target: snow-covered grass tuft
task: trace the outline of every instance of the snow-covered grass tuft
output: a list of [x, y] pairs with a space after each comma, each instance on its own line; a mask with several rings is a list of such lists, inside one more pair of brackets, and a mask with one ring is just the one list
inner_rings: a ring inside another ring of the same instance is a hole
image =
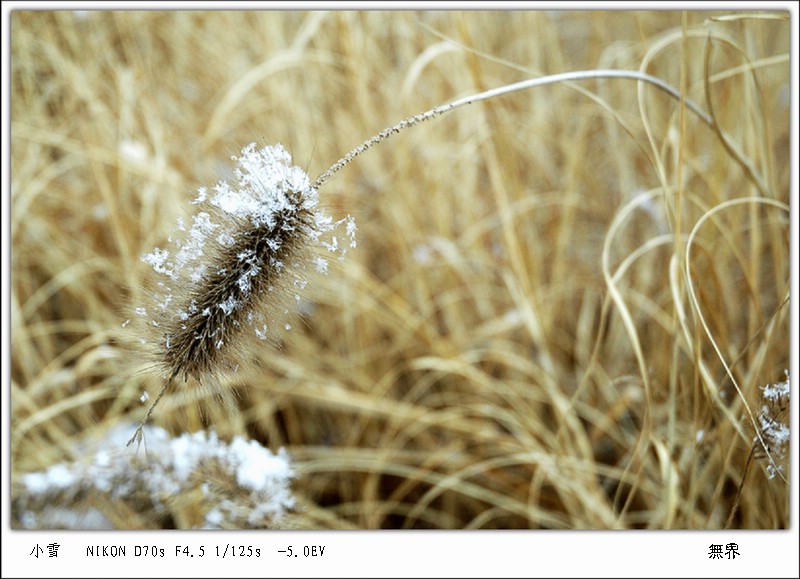
[[[44, 471], [24, 474], [16, 481], [15, 512], [20, 526], [31, 529], [54, 528], [108, 528], [114, 526], [113, 513], [103, 514], [103, 505], [111, 506], [123, 502], [141, 512], [150, 512], [155, 517], [183, 512], [181, 527], [208, 528], [275, 528], [295, 505], [290, 486], [295, 473], [284, 449], [274, 454], [254, 441], [235, 436], [230, 443], [220, 440], [215, 432], [185, 433], [173, 439], [162, 428], [146, 427], [143, 431], [145, 444], [140, 448], [124, 447], [131, 425], [125, 424], [115, 428], [100, 440], [85, 442], [76, 449], [79, 459], [70, 463], [59, 463]], [[190, 508], [181, 508], [180, 498], [199, 495]], [[122, 521], [121, 528], [127, 528], [128, 521]]]
[[762, 404], [756, 425], [757, 431], [752, 440], [752, 444], [725, 527], [730, 528], [740, 508], [741, 498], [753, 458], [757, 457], [766, 461], [766, 474], [768, 481], [778, 477], [786, 483], [786, 467], [788, 463], [788, 452], [790, 440], [789, 412], [790, 380], [788, 370], [785, 370], [786, 381], [760, 387], [762, 394]]
[[[780, 474], [785, 474], [787, 458], [790, 440], [789, 414], [788, 414], [790, 395], [790, 380], [787, 370], [786, 381], [768, 385], [761, 388], [763, 393], [763, 403], [759, 416], [759, 428], [768, 452], [767, 474], [770, 480]], [[754, 440], [754, 444], [758, 443], [757, 436]]]

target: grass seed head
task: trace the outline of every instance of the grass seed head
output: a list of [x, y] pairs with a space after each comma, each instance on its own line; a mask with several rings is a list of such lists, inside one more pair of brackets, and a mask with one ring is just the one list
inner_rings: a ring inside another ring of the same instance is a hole
[[[151, 346], [168, 380], [193, 378], [202, 383], [207, 376], [235, 367], [236, 345], [248, 334], [265, 341], [287, 312], [286, 298], [306, 286], [309, 266], [320, 272], [327, 272], [327, 258], [320, 255], [310, 259], [316, 248], [343, 255], [347, 248], [355, 246], [355, 225], [350, 217], [336, 223], [319, 208], [317, 189], [311, 188], [308, 174], [292, 164], [288, 152], [280, 145], [258, 148], [250, 143], [237, 158], [234, 183], [220, 182], [210, 191], [202, 187], [192, 204], [200, 206], [189, 227], [180, 219], [169, 248], [156, 248], [141, 259], [151, 265], [159, 278], [151, 306], [137, 308], [137, 314], [146, 319]], [[335, 229], [345, 221], [347, 242], [339, 242]]]

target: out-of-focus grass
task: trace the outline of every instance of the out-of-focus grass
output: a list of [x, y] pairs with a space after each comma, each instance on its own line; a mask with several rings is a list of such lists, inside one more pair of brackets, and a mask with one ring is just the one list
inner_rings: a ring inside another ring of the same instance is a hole
[[[321, 280], [300, 320], [279, 346], [243, 355], [239, 372], [221, 384], [226, 400], [177, 392], [160, 405], [152, 421], [174, 433], [214, 428], [224, 440], [243, 434], [272, 448], [287, 447], [299, 474], [293, 489], [305, 507], [294, 525], [310, 528], [720, 528], [726, 523], [745, 475], [732, 525], [744, 528], [788, 527], [788, 483], [767, 477], [767, 458], [758, 458], [746, 472], [763, 385], [781, 380], [788, 365], [789, 203], [789, 21], [781, 18], [720, 18], [723, 13], [636, 12], [14, 12], [12, 15], [11, 194], [12, 477], [74, 458], [76, 440], [141, 418], [140, 393], [160, 390], [160, 377], [136, 366], [135, 339], [121, 327], [148, 282], [148, 268], [138, 257], [164, 241], [198, 187], [229, 177], [229, 156], [251, 141], [284, 144], [313, 178], [359, 142], [398, 120], [463, 95], [539, 75], [595, 68], [640, 69], [672, 83], [716, 116], [716, 131], [660, 91], [625, 80], [593, 81], [539, 88], [464, 108], [395, 136], [339, 172], [319, 193], [334, 215], [353, 214], [359, 225], [359, 248]], [[183, 500], [180, 517], [142, 517], [156, 528], [181, 525], [190, 506]], [[129, 504], [98, 504], [108, 520], [126, 520]]]

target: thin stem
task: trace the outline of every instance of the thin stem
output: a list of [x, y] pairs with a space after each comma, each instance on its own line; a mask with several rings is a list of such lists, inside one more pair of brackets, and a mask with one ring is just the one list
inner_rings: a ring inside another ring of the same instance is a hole
[[738, 149], [727, 137], [720, 128], [717, 121], [710, 86], [710, 62], [713, 46], [712, 38], [709, 34], [705, 47], [704, 60], [704, 76], [706, 103], [710, 113], [711, 127], [724, 147], [729, 153], [742, 167], [748, 177], [757, 188], [763, 197], [770, 197], [768, 187], [756, 170], [747, 160], [745, 156]]
[[154, 402], [149, 409], [133, 435], [129, 440], [125, 446], [130, 446], [136, 439], [141, 440], [143, 429], [155, 408], [158, 404], [172, 383], [172, 378], [170, 378], [162, 389]]
[[724, 527], [725, 530], [730, 529], [735, 515], [739, 508], [741, 496], [745, 481], [754, 455], [758, 445], [754, 443], [748, 456], [740, 483], [738, 487], [734, 502]]
[[[368, 149], [404, 129], [448, 112], [465, 105], [471, 104], [513, 92], [555, 83], [607, 78], [621, 78], [649, 83], [659, 88], [677, 100], [681, 100], [681, 93], [677, 88], [657, 77], [638, 71], [605, 69], [607, 70], [591, 70], [567, 72], [523, 81], [503, 86], [453, 101], [447, 104], [435, 107], [423, 113], [409, 117], [375, 135], [355, 148], [319, 176], [313, 184], [313, 188], [318, 189], [334, 174]], [[687, 98], [685, 101], [688, 108], [697, 115], [709, 126], [713, 126], [714, 122], [711, 116], [692, 100]]]

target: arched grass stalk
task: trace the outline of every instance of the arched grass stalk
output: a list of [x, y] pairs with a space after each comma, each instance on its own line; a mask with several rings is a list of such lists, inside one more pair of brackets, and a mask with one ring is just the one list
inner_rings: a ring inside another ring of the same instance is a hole
[[[284, 309], [280, 290], [292, 285], [305, 285], [306, 279], [297, 272], [304, 269], [308, 246], [319, 244], [335, 252], [340, 244], [334, 235], [330, 241], [320, 241], [339, 224], [347, 220], [347, 233], [354, 247], [355, 225], [351, 218], [335, 223], [317, 208], [318, 190], [337, 172], [367, 150], [403, 130], [461, 107], [519, 91], [558, 83], [597, 79], [620, 78], [651, 84], [675, 99], [681, 101], [707, 125], [718, 130], [713, 117], [673, 86], [657, 77], [636, 71], [607, 69], [569, 72], [513, 83], [456, 100], [403, 120], [385, 129], [356, 147], [309, 184], [308, 176], [297, 167], [291, 167], [289, 154], [280, 146], [255, 151], [253, 143], [243, 149], [236, 172], [238, 187], [222, 183], [216, 185], [209, 212], [198, 212], [185, 239], [176, 243], [174, 254], [159, 248], [142, 258], [166, 279], [160, 283], [154, 315], [139, 308], [139, 315], [148, 318], [156, 336], [156, 358], [168, 379], [128, 443], [139, 438], [155, 407], [179, 377], [193, 377], [199, 381], [220, 371], [220, 366], [233, 367], [230, 349], [237, 344], [244, 328], [250, 325], [262, 340], [267, 328]], [[206, 203], [206, 189], [201, 189], [195, 204]], [[317, 258], [315, 263], [318, 270], [325, 271], [328, 266]]]
[[[734, 206], [745, 204], [760, 204], [777, 208], [790, 214], [790, 207], [779, 201], [757, 197], [748, 197], [726, 201], [720, 204], [709, 211], [700, 218], [694, 226], [688, 237], [685, 252], [685, 274], [688, 286], [688, 293], [696, 314], [701, 325], [735, 390], [742, 401], [755, 433], [755, 438], [765, 452], [771, 466], [784, 482], [789, 483], [778, 467], [777, 462], [770, 451], [770, 447], [765, 441], [758, 423], [734, 374], [710, 328], [698, 300], [697, 294], [691, 273], [691, 252], [693, 244], [698, 232], [706, 221], [721, 211]], [[730, 416], [731, 423], [736, 424], [735, 417]], [[730, 413], [724, 406], [720, 406], [724, 412]]]
[[[460, 107], [518, 91], [559, 83], [594, 79], [617, 78], [641, 81], [655, 86], [677, 100], [682, 98], [680, 91], [675, 87], [657, 77], [637, 71], [626, 70], [602, 69], [561, 73], [523, 81], [503, 86], [459, 99], [433, 108], [423, 113], [409, 117], [381, 131], [352, 150], [317, 178], [311, 187], [317, 189], [330, 179], [333, 175], [368, 149], [405, 129], [424, 121], [437, 117]], [[696, 103], [686, 97], [685, 102], [687, 107], [711, 127], [715, 126], [714, 119]]]

